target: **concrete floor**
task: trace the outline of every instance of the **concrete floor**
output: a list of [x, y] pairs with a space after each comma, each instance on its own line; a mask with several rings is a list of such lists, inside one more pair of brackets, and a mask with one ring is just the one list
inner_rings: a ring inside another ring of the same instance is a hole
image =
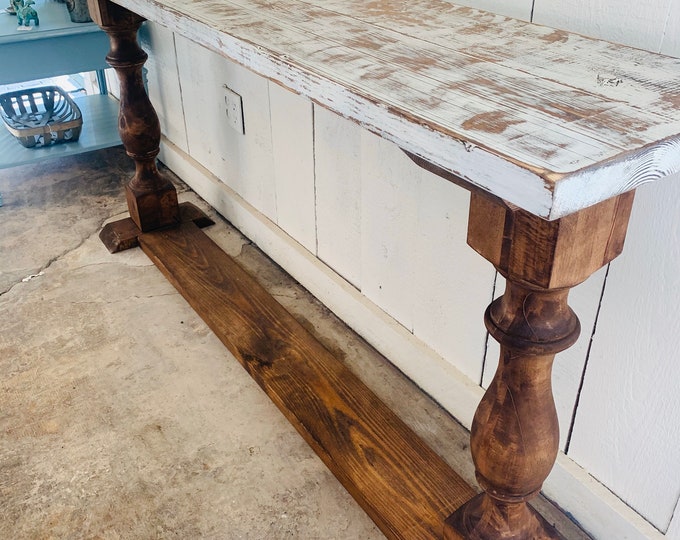
[[[124, 215], [123, 183], [131, 174], [133, 166], [120, 148], [0, 172], [0, 188], [4, 201], [0, 214], [0, 539], [149, 539], [153, 538], [266, 539], [378, 539], [379, 531], [252, 380], [138, 248], [111, 256], [96, 237], [104, 221]], [[440, 454], [459, 468], [466, 479], [473, 479], [466, 431], [222, 219], [207, 231], [332, 351], [339, 355]], [[178, 180], [180, 198], [212, 211]], [[573, 538], [586, 538], [545, 503], [551, 521], [562, 520]]]

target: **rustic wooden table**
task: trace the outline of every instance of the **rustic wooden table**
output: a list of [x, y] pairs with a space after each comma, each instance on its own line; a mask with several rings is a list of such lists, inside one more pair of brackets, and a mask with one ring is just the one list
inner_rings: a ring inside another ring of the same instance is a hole
[[[550, 381], [553, 356], [573, 344], [580, 330], [578, 319], [566, 302], [569, 290], [621, 253], [636, 186], [680, 172], [680, 60], [453, 5], [443, 0], [368, 2], [357, 0], [195, 0], [191, 2], [176, 0], [90, 0], [91, 12], [113, 41], [109, 59], [120, 75], [122, 87], [123, 140], [139, 171], [127, 189], [132, 221], [110, 227], [105, 236], [112, 251], [130, 246], [147, 232], [179, 222], [175, 191], [158, 175], [154, 165], [160, 136], [157, 121], [142, 87], [140, 73], [145, 56], [135, 43], [141, 17], [160, 23], [392, 141], [421, 166], [472, 191], [467, 242], [508, 279], [505, 294], [489, 306], [484, 318], [490, 334], [502, 344], [500, 366], [474, 417], [470, 448], [483, 493], [461, 506], [472, 491], [460, 486], [441, 522], [419, 528], [403, 515], [418, 512], [414, 505], [394, 503], [327, 457], [333, 452], [313, 437], [310, 442], [390, 538], [432, 537], [490, 539], [560, 538], [559, 534], [528, 505], [550, 471], [558, 451], [558, 428]], [[404, 459], [406, 473], [417, 479], [418, 471]], [[302, 431], [313, 431], [316, 426], [304, 424]]]

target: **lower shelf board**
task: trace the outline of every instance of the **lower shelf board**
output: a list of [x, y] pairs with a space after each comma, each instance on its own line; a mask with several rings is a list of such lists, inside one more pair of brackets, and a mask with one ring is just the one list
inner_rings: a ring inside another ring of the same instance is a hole
[[0, 169], [61, 157], [78, 154], [121, 144], [120, 137], [118, 133], [118, 120], [119, 102], [113, 97], [106, 95], [92, 95], [74, 98], [83, 115], [83, 124], [81, 134], [78, 141], [37, 148], [24, 148], [6, 128], [4, 124], [0, 119]]
[[174, 229], [142, 234], [139, 238], [140, 246], [268, 395], [328, 467], [389, 539], [442, 539], [444, 520], [475, 494], [474, 490], [433, 451], [339, 360], [326, 349], [306, 330], [264, 289], [195, 225], [189, 221]]

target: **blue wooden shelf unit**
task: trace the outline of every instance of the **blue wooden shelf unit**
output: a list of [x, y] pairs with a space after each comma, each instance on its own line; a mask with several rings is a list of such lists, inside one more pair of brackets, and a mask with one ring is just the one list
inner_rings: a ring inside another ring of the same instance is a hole
[[[2, 53], [0, 64], [0, 86], [69, 74], [92, 71], [100, 71], [108, 67], [104, 60], [109, 48], [109, 38], [93, 23], [72, 23], [65, 4], [47, 0], [37, 0], [35, 7], [39, 15], [41, 25], [27, 29], [18, 29], [16, 16], [0, 11], [0, 49]], [[117, 129], [118, 101], [107, 95], [93, 95], [75, 98], [83, 114], [83, 128], [79, 141], [42, 148], [25, 149], [4, 127], [0, 125], [0, 169], [55, 157], [75, 154], [121, 144]]]

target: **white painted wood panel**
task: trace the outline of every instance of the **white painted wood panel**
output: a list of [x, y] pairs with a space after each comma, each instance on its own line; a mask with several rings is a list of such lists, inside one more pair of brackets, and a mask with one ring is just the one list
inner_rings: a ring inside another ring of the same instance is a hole
[[[268, 82], [260, 77], [213, 52], [207, 50], [185, 38], [176, 35], [177, 56], [188, 140], [189, 154], [196, 159], [251, 203], [257, 209], [276, 222], [276, 197], [274, 163], [270, 115]], [[227, 124], [224, 90], [225, 85], [242, 96], [244, 120], [247, 136], [239, 133]]]
[[[469, 192], [441, 178], [423, 170], [418, 184], [417, 203], [417, 227], [413, 257], [415, 261], [413, 328], [415, 336], [422, 340], [474, 381], [480, 381], [486, 338], [486, 332], [483, 322], [483, 314], [491, 298], [495, 271], [492, 266], [466, 244], [469, 201]], [[404, 164], [410, 169], [417, 170], [414, 164]]]
[[409, 167], [410, 161], [396, 146], [366, 131], [362, 131], [361, 146], [361, 255], [362, 273], [361, 292], [409, 330], [413, 330], [414, 289], [416, 264], [415, 260], [416, 234], [418, 211], [418, 187], [420, 180], [420, 170], [416, 167]]
[[572, 457], [662, 531], [666, 531], [680, 495], [680, 393], [676, 390], [680, 379], [680, 356], [678, 352], [680, 288], [680, 184], [677, 180], [649, 186], [638, 191], [627, 240], [623, 255], [612, 263], [575, 426], [570, 452]]
[[269, 97], [276, 203], [276, 217], [278, 225], [312, 253], [316, 253], [316, 225], [314, 163], [313, 106], [309, 100], [292, 93], [273, 83], [269, 83]]
[[[559, 0], [536, 0], [533, 22], [579, 33], [593, 37], [644, 49], [659, 53], [663, 36], [663, 31], [671, 4], [676, 0], [641, 0], [637, 1], [607, 0], [571, 0], [567, 2]], [[616, 70], [616, 65], [611, 66]]]
[[318, 257], [357, 288], [361, 288], [361, 136], [361, 128], [354, 123], [340, 117], [320, 107], [315, 106], [314, 120], [317, 236], [318, 246]]
[[[394, 145], [385, 142], [321, 108], [317, 108], [316, 125], [317, 211], [319, 226], [319, 256], [344, 276], [362, 274], [360, 289], [380, 307], [474, 380], [479, 380], [486, 333], [482, 321], [482, 315], [490, 298], [494, 273], [492, 266], [478, 256], [466, 244], [469, 192], [419, 168]], [[357, 254], [356, 245], [364, 246]]]
[[680, 500], [676, 506], [668, 531], [665, 536], [665, 540], [680, 540]]
[[661, 53], [676, 57], [680, 57], [680, 2], [672, 1], [670, 3], [670, 7], [667, 19], [663, 27], [662, 33], [663, 37], [661, 48]]
[[149, 96], [159, 117], [162, 132], [179, 146], [184, 152], [188, 150], [180, 84], [175, 51], [174, 35], [171, 31], [157, 24], [147, 23], [141, 27], [139, 34], [139, 42], [141, 47], [146, 50], [153, 50], [154, 54], [150, 55], [145, 65], [145, 71]]

